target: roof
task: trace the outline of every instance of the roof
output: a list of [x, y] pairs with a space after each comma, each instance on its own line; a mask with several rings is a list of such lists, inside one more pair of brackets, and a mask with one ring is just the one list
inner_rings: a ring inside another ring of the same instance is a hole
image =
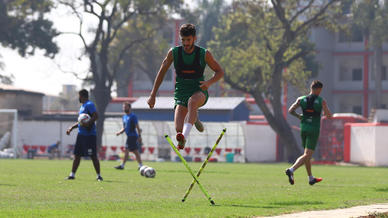
[[[232, 110], [238, 106], [240, 104], [245, 101], [245, 97], [209, 97], [208, 102], [202, 107], [199, 109], [208, 110]], [[172, 97], [157, 97], [156, 100], [154, 109], [170, 109], [174, 108], [174, 98]], [[148, 97], [140, 97], [131, 105], [133, 110], [134, 109], [149, 109], [149, 107], [147, 103]]]
[[16, 92], [28, 94], [39, 95], [44, 95], [43, 93], [35, 91], [29, 90], [24, 89], [9, 85], [1, 84], [0, 85], [0, 92]]

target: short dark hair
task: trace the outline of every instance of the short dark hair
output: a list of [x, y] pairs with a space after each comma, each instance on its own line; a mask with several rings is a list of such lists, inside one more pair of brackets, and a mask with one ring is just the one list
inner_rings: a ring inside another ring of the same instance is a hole
[[79, 91], [79, 95], [82, 97], [89, 98], [89, 94], [87, 90], [85, 89], [83, 89]]
[[195, 25], [189, 23], [187, 24], [183, 24], [180, 28], [180, 36], [194, 36], [192, 37], [196, 36], [196, 30]]
[[127, 101], [128, 102], [124, 102], [123, 105], [128, 106], [130, 109], [131, 107], [131, 103]]
[[314, 80], [311, 84], [311, 89], [314, 89], [323, 88], [323, 86], [322, 82], [321, 82], [318, 80]]

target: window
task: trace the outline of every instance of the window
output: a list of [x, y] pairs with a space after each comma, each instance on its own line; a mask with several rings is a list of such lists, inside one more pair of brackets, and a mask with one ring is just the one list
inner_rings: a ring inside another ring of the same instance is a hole
[[338, 57], [338, 63], [337, 67], [338, 77], [337, 77], [339, 81], [350, 82], [359, 82], [363, 80], [363, 61], [362, 56], [354, 56], [350, 57]]
[[[388, 80], [388, 76], [386, 66], [382, 66], [381, 76], [381, 80]], [[375, 74], [375, 72], [372, 72], [371, 75], [371, 79], [374, 81], [376, 77]]]
[[343, 43], [344, 42], [363, 42], [363, 34], [361, 29], [357, 27], [353, 26], [352, 25], [350, 32], [340, 31], [339, 34], [339, 42]]
[[354, 69], [352, 71], [352, 81], [362, 81], [362, 69], [358, 68]]
[[343, 16], [344, 15], [350, 14], [351, 12], [351, 7], [353, 3], [353, 1], [351, 0], [344, 0], [346, 1], [341, 1], [341, 7]]

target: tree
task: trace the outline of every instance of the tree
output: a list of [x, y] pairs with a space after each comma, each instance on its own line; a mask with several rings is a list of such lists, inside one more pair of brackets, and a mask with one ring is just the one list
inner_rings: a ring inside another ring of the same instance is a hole
[[382, 107], [382, 80], [383, 58], [383, 42], [388, 39], [388, 0], [383, 2], [379, 0], [367, 0], [363, 1], [354, 1], [352, 6], [352, 10], [353, 18], [351, 24], [355, 27], [361, 29], [363, 34], [366, 39], [371, 42], [370, 44], [373, 50], [374, 56], [373, 67], [373, 71], [375, 75], [375, 87], [376, 91], [374, 103], [374, 107], [378, 108]]
[[[52, 58], [59, 50], [56, 44], [53, 40], [58, 34], [51, 21], [44, 16], [52, 9], [53, 5], [51, 1], [47, 0], [9, 0], [7, 1], [0, 1], [0, 42], [2, 46], [17, 50], [20, 55], [24, 57], [28, 55], [34, 55], [36, 48], [45, 50], [45, 55]], [[12, 83], [12, 75], [7, 75], [1, 72], [0, 73], [0, 83], [5, 83], [9, 84]], [[2, 62], [0, 70], [4, 67]]]
[[[224, 80], [235, 89], [251, 94], [265, 116], [271, 127], [280, 137], [281, 144], [285, 146], [285, 154], [289, 161], [296, 157], [296, 152], [300, 150], [293, 135], [290, 127], [283, 115], [281, 100], [283, 80], [301, 88], [305, 88], [306, 81], [311, 73], [306, 68], [306, 62], [304, 58], [314, 53], [314, 46], [308, 41], [308, 34], [311, 28], [317, 25], [329, 25], [330, 17], [336, 15], [334, 8], [337, 1], [320, 1], [310, 0], [290, 1], [274, 0], [268, 1], [264, 0], [260, 1], [246, 0], [234, 3], [230, 12], [223, 18], [221, 26], [215, 29], [215, 40], [211, 43], [211, 47], [225, 69]], [[270, 106], [266, 103], [265, 99], [269, 100]], [[330, 9], [334, 12], [326, 13]]]
[[[86, 54], [90, 62], [90, 71], [93, 84], [92, 93], [95, 98], [96, 106], [99, 116], [97, 123], [97, 145], [101, 147], [101, 142], [105, 117], [105, 110], [111, 99], [111, 91], [115, 76], [126, 53], [130, 49], [135, 45], [146, 40], [147, 36], [140, 38], [132, 39], [128, 42], [117, 47], [120, 51], [115, 51], [116, 55], [112, 55], [112, 48], [114, 40], [117, 38], [119, 32], [137, 15], [143, 15], [147, 14], [151, 15], [161, 13], [167, 13], [180, 6], [182, 0], [88, 0], [83, 0], [81, 4], [75, 0], [61, 0], [60, 3], [69, 7], [79, 20], [79, 32], [71, 34], [77, 35], [82, 41]], [[93, 37], [92, 42], [87, 42], [83, 29], [84, 15], [92, 16], [96, 21], [96, 25], [90, 33]]]
[[144, 75], [152, 81], [156, 75], [157, 72], [169, 46], [170, 46], [169, 42], [172, 37], [171, 29], [168, 25], [169, 19], [166, 14], [158, 14], [153, 16], [143, 15], [138, 15], [128, 22], [128, 25], [121, 30], [112, 47], [113, 53], [114, 56], [118, 56], [119, 47], [124, 44], [127, 44], [130, 40], [144, 37], [148, 38], [141, 43], [138, 43], [125, 53], [124, 57], [118, 69], [115, 79], [117, 86], [117, 94], [121, 97], [127, 96], [128, 90], [128, 84], [130, 80], [136, 80], [135, 76], [139, 76]]

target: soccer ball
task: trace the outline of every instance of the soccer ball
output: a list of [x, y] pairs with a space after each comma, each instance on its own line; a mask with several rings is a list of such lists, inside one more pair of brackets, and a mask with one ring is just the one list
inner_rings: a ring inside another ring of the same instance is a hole
[[145, 171], [144, 173], [145, 177], [150, 178], [154, 178], [156, 174], [155, 168], [154, 170], [152, 167], [148, 167]]
[[79, 115], [78, 120], [79, 124], [82, 126], [87, 122], [90, 120], [90, 116], [88, 114], [84, 113], [83, 113]]
[[144, 175], [145, 170], [149, 167], [145, 165], [141, 166], [143, 167], [140, 167], [139, 171], [141, 176], [145, 176]]

